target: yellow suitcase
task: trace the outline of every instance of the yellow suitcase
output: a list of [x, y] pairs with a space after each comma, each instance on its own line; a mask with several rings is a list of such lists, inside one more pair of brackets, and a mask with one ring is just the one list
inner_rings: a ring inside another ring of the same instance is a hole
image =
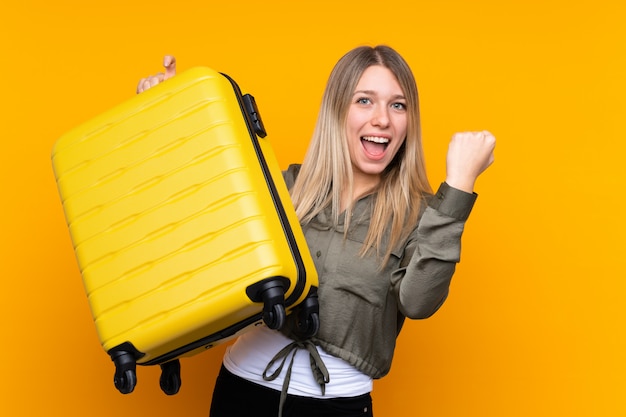
[[175, 394], [181, 385], [179, 357], [193, 355], [229, 339], [264, 321], [270, 328], [281, 329], [288, 314], [294, 314], [303, 337], [315, 334], [320, 327], [316, 291], [318, 278], [280, 170], [252, 96], [242, 93], [232, 78], [208, 68], [200, 67], [181, 73], [64, 134], [55, 144], [52, 153], [52, 164], [76, 256], [101, 344], [116, 365], [114, 382], [120, 393], [132, 392], [136, 384], [136, 365], [162, 365], [161, 387], [166, 394]]

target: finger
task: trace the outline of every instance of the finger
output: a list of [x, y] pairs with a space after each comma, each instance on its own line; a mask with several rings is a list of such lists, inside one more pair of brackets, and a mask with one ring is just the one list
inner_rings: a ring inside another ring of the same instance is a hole
[[163, 73], [159, 73], [154, 76], [149, 78], [148, 80], [149, 88], [155, 86], [161, 82], [165, 79], [165, 77]]
[[138, 82], [136, 91], [137, 93], [138, 94], [144, 91], [143, 83], [144, 84], [146, 80], [146, 78], [143, 78]]
[[150, 79], [152, 78], [148, 77], [150, 78], [146, 78], [141, 85], [141, 92], [145, 92], [147, 90], [151, 87], [151, 83]]
[[138, 84], [137, 90], [137, 94], [143, 92], [160, 83], [164, 80], [164, 74], [160, 73], [146, 78], [142, 78]]
[[176, 73], [176, 60], [174, 56], [170, 55], [165, 55], [163, 62], [163, 64], [165, 68], [164, 80], [173, 77]]
[[496, 145], [496, 139], [494, 135], [487, 131], [483, 131], [483, 140], [485, 144], [489, 149], [492, 154], [494, 150]]

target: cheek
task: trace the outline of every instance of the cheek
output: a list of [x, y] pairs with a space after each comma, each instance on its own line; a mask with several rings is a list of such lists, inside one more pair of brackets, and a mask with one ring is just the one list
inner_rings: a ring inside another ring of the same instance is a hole
[[408, 124], [407, 117], [406, 118], [405, 114], [394, 119], [395, 133], [397, 137], [403, 139], [406, 137], [408, 128]]
[[393, 152], [395, 156], [399, 150], [406, 140], [407, 132], [407, 118], [405, 116], [396, 118], [394, 125], [395, 129], [394, 135], [400, 140], [396, 140]]
[[360, 129], [363, 125], [363, 119], [359, 114], [355, 112], [352, 112], [348, 114], [347, 122], [346, 124], [348, 133], [350, 133], [354, 134], [360, 130]]
[[393, 149], [390, 156], [392, 160], [394, 158], [395, 158], [399, 151], [405, 141], [406, 140], [399, 140], [401, 141], [396, 141], [396, 144]]

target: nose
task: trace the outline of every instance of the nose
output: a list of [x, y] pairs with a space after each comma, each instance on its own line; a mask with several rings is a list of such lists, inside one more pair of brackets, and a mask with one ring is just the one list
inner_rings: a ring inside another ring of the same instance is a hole
[[374, 110], [371, 121], [372, 125], [380, 127], [387, 127], [389, 124], [389, 118], [388, 109], [383, 106], [377, 106]]

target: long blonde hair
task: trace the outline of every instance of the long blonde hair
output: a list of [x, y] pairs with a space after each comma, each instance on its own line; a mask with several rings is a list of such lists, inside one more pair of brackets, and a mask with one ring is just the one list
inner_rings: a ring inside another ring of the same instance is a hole
[[[360, 256], [364, 256], [372, 248], [379, 255], [385, 233], [389, 236], [382, 262], [384, 266], [394, 249], [407, 237], [417, 224], [424, 196], [431, 191], [426, 173], [422, 149], [418, 92], [413, 74], [405, 60], [393, 48], [383, 45], [373, 47], [363, 46], [351, 50], [338, 61], [331, 73], [325, 89], [319, 114], [310, 144], [298, 176], [291, 191], [292, 200], [301, 223], [305, 225], [329, 205], [332, 209], [332, 220], [335, 227], [339, 224], [341, 195], [342, 190], [347, 189], [351, 196], [353, 185], [352, 166], [347, 146], [346, 129], [347, 116], [354, 90], [364, 71], [372, 65], [381, 65], [389, 69], [396, 77], [406, 99], [407, 115], [407, 137], [394, 159], [381, 175], [381, 180], [375, 191], [377, 195], [371, 215], [371, 221]], [[345, 235], [348, 231], [354, 201], [345, 208]]]

